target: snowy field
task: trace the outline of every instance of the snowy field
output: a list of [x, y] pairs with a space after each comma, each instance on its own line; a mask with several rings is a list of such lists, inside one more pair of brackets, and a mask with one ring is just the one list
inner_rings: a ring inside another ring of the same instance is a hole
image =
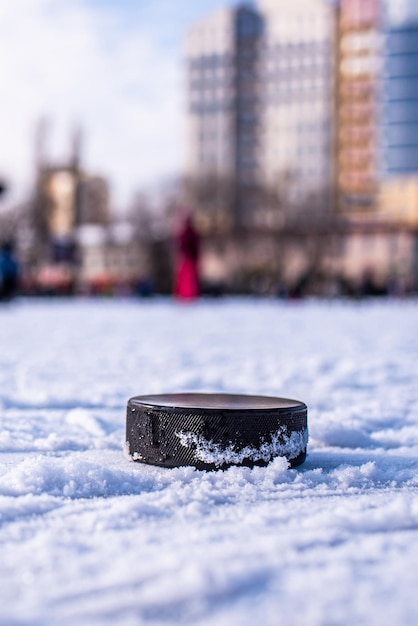
[[[414, 626], [418, 621], [418, 301], [367, 303], [333, 303], [226, 300], [183, 306], [167, 301], [22, 301], [0, 308], [0, 618], [1, 626], [135, 625], [286, 626]], [[281, 457], [265, 468], [240, 468], [206, 473], [187, 468], [169, 470], [129, 462], [123, 453], [126, 402], [132, 395], [190, 390], [280, 395], [305, 401], [309, 409], [310, 442], [306, 464], [290, 471]]]

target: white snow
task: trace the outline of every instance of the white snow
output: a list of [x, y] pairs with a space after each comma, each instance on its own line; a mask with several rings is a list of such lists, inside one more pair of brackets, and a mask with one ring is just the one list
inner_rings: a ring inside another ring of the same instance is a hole
[[[212, 463], [218, 468], [225, 464], [240, 464], [246, 459], [253, 461], [261, 461], [268, 462], [278, 456], [286, 456], [289, 460], [294, 459], [306, 450], [308, 441], [308, 430], [292, 432], [290, 436], [286, 434], [286, 429], [283, 425], [278, 431], [271, 436], [271, 441], [262, 443], [259, 447], [247, 446], [238, 451], [232, 442], [227, 447], [221, 446], [206, 438], [193, 432], [182, 432], [176, 433], [181, 445], [187, 448], [193, 448], [195, 459], [208, 463]], [[133, 457], [135, 461], [135, 455]]]
[[[418, 623], [418, 376], [418, 301], [364, 303], [222, 300], [184, 306], [168, 301], [20, 301], [0, 308], [0, 626], [138, 625], [279, 626], [411, 626]], [[226, 471], [200, 472], [188, 467], [171, 470], [130, 462], [124, 454], [126, 402], [133, 395], [181, 391], [222, 392], [276, 395], [303, 400], [308, 406], [309, 439], [308, 458], [300, 468], [291, 469], [281, 456], [265, 468], [231, 468]]]

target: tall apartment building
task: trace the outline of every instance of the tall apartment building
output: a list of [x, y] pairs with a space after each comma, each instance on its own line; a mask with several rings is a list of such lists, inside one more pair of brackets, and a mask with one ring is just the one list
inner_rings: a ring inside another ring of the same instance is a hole
[[338, 45], [336, 49], [338, 67], [336, 96], [337, 100], [337, 154], [338, 208], [344, 215], [355, 218], [376, 218], [380, 221], [418, 225], [418, 5], [415, 0], [341, 0], [339, 7]]
[[382, 146], [380, 204], [381, 213], [386, 219], [409, 223], [418, 226], [418, 5], [415, 0], [385, 0], [382, 88], [382, 105], [381, 124]]
[[334, 8], [325, 0], [260, 0], [258, 7], [244, 5], [231, 9], [224, 9], [197, 24], [189, 31], [187, 51], [188, 71], [188, 151], [187, 174], [196, 179], [211, 178], [234, 180], [234, 215], [254, 224], [262, 224], [267, 214], [258, 195], [253, 192], [261, 187], [278, 192], [286, 209], [302, 208], [317, 212], [327, 207], [332, 184], [333, 114], [333, 70]]
[[227, 188], [234, 218], [251, 218], [252, 225], [274, 225], [260, 195], [254, 192], [260, 187], [277, 192], [285, 209], [293, 215], [300, 209], [316, 213], [331, 205], [344, 216], [355, 219], [395, 221], [418, 225], [418, 4], [416, 0], [340, 0], [334, 3], [324, 0], [259, 0], [258, 5], [244, 5], [220, 11], [191, 28], [188, 39], [188, 155], [187, 174], [194, 179], [209, 180], [214, 189], [221, 180], [224, 187], [217, 204], [226, 204]]
[[[187, 175], [195, 181], [208, 181], [211, 187], [224, 190], [219, 195], [218, 204], [229, 203], [229, 221], [243, 221], [243, 217], [248, 215], [251, 205], [252, 192], [259, 183], [259, 142], [262, 104], [259, 91], [260, 59], [263, 25], [262, 16], [253, 8], [245, 6], [234, 9], [222, 9], [207, 19], [196, 24], [189, 33], [187, 44], [188, 76], [188, 106], [187, 139], [188, 157], [186, 169]], [[225, 212], [221, 206], [211, 206], [212, 217], [225, 218]]]
[[333, 148], [333, 118], [335, 10], [330, 3], [320, 0], [265, 0], [260, 2], [260, 8], [265, 20], [265, 41], [263, 66], [264, 99], [262, 149], [262, 169], [264, 178], [270, 185], [278, 184], [285, 192], [289, 202], [296, 207], [310, 208], [317, 211], [327, 207], [333, 182], [332, 156]]
[[234, 103], [235, 99], [234, 80], [234, 61], [235, 53], [234, 30], [235, 23], [233, 11], [223, 9], [208, 19], [197, 24], [189, 33], [187, 44], [188, 78], [187, 174], [196, 177], [211, 173], [228, 176], [234, 174]]
[[351, 216], [370, 216], [376, 214], [376, 200], [379, 169], [379, 95], [381, 75], [381, 46], [380, 27], [381, 13], [379, 0], [342, 0], [339, 7], [338, 42], [336, 53], [338, 66], [336, 95], [337, 111], [336, 118], [337, 136], [337, 208], [341, 213]]

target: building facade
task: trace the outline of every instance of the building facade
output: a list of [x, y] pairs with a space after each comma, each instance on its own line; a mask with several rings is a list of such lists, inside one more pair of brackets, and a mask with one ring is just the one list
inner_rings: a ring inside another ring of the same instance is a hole
[[335, 10], [330, 4], [321, 0], [265, 0], [259, 4], [266, 26], [263, 70], [264, 98], [262, 148], [262, 168], [264, 179], [269, 185], [278, 185], [293, 209], [300, 208], [319, 211], [329, 205], [333, 176], [332, 158], [333, 148], [333, 119]]
[[337, 135], [337, 207], [341, 214], [351, 219], [372, 220], [418, 226], [418, 5], [411, 0], [341, 0], [339, 7], [338, 45], [336, 49], [336, 61], [338, 66], [336, 95], [337, 109], [336, 121]]
[[337, 151], [336, 157], [337, 171], [337, 208], [340, 213], [352, 217], [373, 217], [377, 210], [376, 203], [379, 169], [379, 105], [381, 73], [381, 8], [379, 0], [340, 0], [338, 24], [338, 44], [336, 48], [337, 76], [336, 103]]
[[43, 166], [39, 169], [38, 176], [35, 202], [36, 220], [40, 237], [49, 251], [48, 258], [54, 262], [73, 262], [77, 237], [77, 229], [84, 224], [97, 224], [104, 225], [108, 224], [110, 219], [109, 198], [109, 190], [107, 182], [103, 177], [93, 176], [70, 164], [66, 165]]
[[[333, 176], [332, 166], [333, 132], [333, 86], [334, 82], [333, 51], [335, 9], [325, 0], [263, 0], [257, 7], [248, 5], [222, 10], [192, 27], [189, 33], [187, 46], [188, 84], [187, 145], [188, 149], [187, 176], [198, 180], [212, 179], [212, 186], [224, 187], [224, 193], [219, 193], [218, 204], [229, 202], [234, 219], [252, 226], [275, 226], [272, 213], [266, 209], [260, 189], [269, 190], [285, 208], [303, 208], [313, 211], [328, 208]], [[225, 193], [225, 187], [229, 188], [229, 198]]]
[[407, 0], [386, 0], [384, 22], [384, 41], [381, 126], [382, 144], [380, 205], [381, 213], [386, 219], [418, 226], [418, 4]]
[[[251, 207], [254, 190], [260, 183], [259, 143], [262, 105], [259, 83], [262, 39], [264, 26], [262, 17], [256, 9], [242, 6], [235, 9], [222, 9], [209, 18], [198, 23], [190, 30], [187, 41], [188, 86], [187, 149], [186, 175], [195, 185], [208, 187], [202, 195], [206, 196], [206, 214], [200, 216], [221, 226], [228, 226], [225, 222], [236, 223], [243, 220]], [[222, 205], [228, 205], [227, 212]]]
[[234, 64], [235, 48], [234, 36], [235, 24], [235, 13], [224, 8], [208, 19], [197, 24], [191, 30], [187, 38], [188, 90], [187, 148], [187, 159], [186, 170], [188, 175], [195, 177], [212, 174], [229, 176], [234, 174], [235, 153], [234, 134], [235, 72]]
[[[233, 220], [238, 216], [253, 234], [256, 249], [258, 236], [272, 234], [274, 241], [299, 236], [300, 247], [308, 249], [315, 229], [327, 235], [335, 227], [341, 240], [328, 271], [360, 284], [364, 275], [375, 275], [380, 284], [418, 285], [417, 243], [418, 215], [418, 3], [414, 0], [258, 0], [258, 4], [225, 9], [191, 28], [188, 40], [188, 156], [187, 173], [192, 179], [208, 181], [200, 196], [212, 217], [226, 205]], [[265, 266], [268, 260], [257, 249], [252, 256], [251, 265]], [[236, 267], [251, 257], [249, 242], [238, 255]], [[335, 217], [315, 219], [331, 208]], [[212, 262], [213, 275], [219, 274], [219, 264]], [[211, 258], [220, 260], [214, 245]], [[276, 205], [267, 205], [270, 196], [274, 196]], [[279, 266], [276, 248], [274, 266]]]

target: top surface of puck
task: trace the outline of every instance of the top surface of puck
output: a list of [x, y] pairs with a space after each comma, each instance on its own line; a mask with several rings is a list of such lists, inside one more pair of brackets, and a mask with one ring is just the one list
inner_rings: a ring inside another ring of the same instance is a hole
[[136, 396], [130, 399], [129, 403], [158, 407], [165, 407], [187, 409], [204, 409], [236, 411], [279, 410], [290, 410], [306, 407], [304, 403], [296, 400], [284, 398], [265, 396], [232, 394], [204, 393], [176, 393], [174, 394], [167, 394]]

